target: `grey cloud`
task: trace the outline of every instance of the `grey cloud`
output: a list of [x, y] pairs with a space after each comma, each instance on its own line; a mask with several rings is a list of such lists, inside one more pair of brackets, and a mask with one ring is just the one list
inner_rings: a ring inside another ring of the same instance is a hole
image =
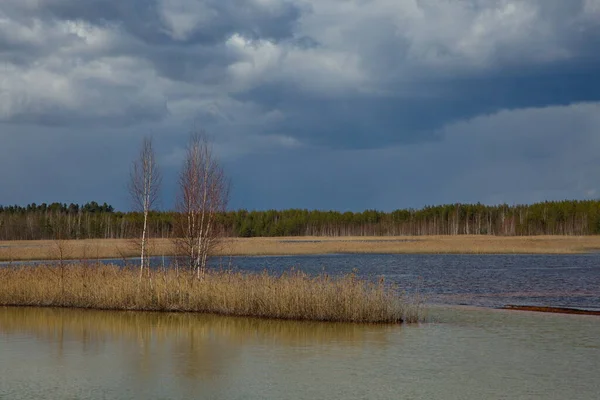
[[[32, 197], [31, 193], [59, 193], [42, 177], [44, 162], [54, 165], [52, 173], [80, 183], [83, 177], [62, 172], [66, 161], [83, 163], [79, 171], [103, 182], [102, 165], [116, 157], [129, 157], [124, 148], [135, 148], [141, 134], [155, 133], [162, 157], [177, 165], [177, 154], [195, 121], [212, 133], [234, 179], [238, 207], [277, 207], [386, 208], [461, 200], [532, 199], [582, 193], [591, 186], [593, 156], [586, 151], [593, 147], [590, 110], [579, 116], [570, 108], [551, 109], [560, 117], [549, 124], [544, 107], [600, 101], [600, 10], [597, 0], [456, 1], [314, 0], [275, 1], [259, 0], [130, 0], [47, 0], [43, 1], [1, 0], [0, 11], [0, 125], [5, 155], [0, 161], [2, 171], [16, 167], [35, 184], [19, 190], [20, 179], [0, 176], [0, 184], [9, 182], [17, 202]], [[80, 154], [105, 142], [107, 150], [81, 161], [38, 150], [31, 172], [15, 154], [28, 154], [23, 138], [58, 153], [62, 142], [68, 154]], [[95, 189], [83, 184], [61, 188], [71, 198], [80, 193], [106, 194], [119, 201], [119, 190], [104, 182]], [[552, 179], [543, 173], [557, 163], [579, 177], [577, 186], [558, 173]], [[122, 180], [123, 168], [119, 161], [109, 173], [111, 182]], [[577, 159], [574, 149], [561, 156], [557, 151], [571, 146], [587, 154]]]
[[[416, 11], [410, 9], [409, 2], [371, 2], [369, 9], [360, 7], [358, 2], [347, 3], [357, 11], [348, 15], [319, 14], [319, 6], [315, 6], [315, 12], [303, 18], [301, 26], [318, 48], [335, 48], [359, 55], [364, 81], [345, 85], [342, 91], [308, 90], [304, 81], [299, 80], [297, 75], [278, 80], [273, 79], [232, 95], [237, 98], [280, 110], [288, 117], [273, 129], [286, 131], [304, 142], [336, 148], [376, 148], [402, 143], [437, 140], [436, 130], [451, 122], [508, 109], [600, 100], [600, 57], [594, 46], [600, 38], [600, 14], [595, 18], [586, 10], [584, 1], [551, 1], [505, 2], [477, 1], [417, 3], [424, 6]], [[478, 36], [477, 31], [488, 29], [487, 36]], [[333, 2], [319, 2], [324, 7]]]
[[288, 2], [283, 2], [275, 7], [266, 5], [260, 2], [239, 0], [228, 1], [210, 0], [203, 1], [181, 0], [170, 1], [150, 0], [117, 1], [111, 0], [91, 0], [83, 2], [76, 0], [48, 0], [41, 3], [38, 10], [58, 19], [83, 20], [99, 25], [107, 23], [116, 23], [126, 31], [148, 43], [159, 44], [167, 44], [178, 40], [168, 34], [168, 22], [163, 14], [171, 12], [191, 16], [195, 13], [207, 14], [198, 16], [200, 24], [189, 27], [189, 33], [179, 40], [188, 43], [219, 43], [235, 32], [260, 37], [278, 39], [290, 36], [294, 23], [300, 12], [298, 7]]
[[[276, 40], [290, 36], [292, 27], [299, 14], [298, 8], [290, 3], [241, 2], [147, 1], [124, 2], [109, 0], [78, 1], [54, 0], [34, 3], [11, 0], [0, 6], [0, 18], [6, 16], [6, 33], [0, 40], [0, 61], [4, 67], [4, 82], [0, 82], [0, 94], [7, 102], [0, 109], [5, 121], [59, 125], [78, 125], [80, 121], [95, 123], [106, 117], [108, 126], [164, 119], [168, 101], [192, 96], [198, 99], [216, 97], [226, 93], [229, 76], [226, 68], [238, 58], [225, 47], [224, 41], [234, 33]], [[179, 5], [180, 11], [206, 11], [211, 18], [189, 27], [183, 38], [170, 31], [168, 16], [173, 5]], [[60, 88], [49, 80], [62, 80]], [[49, 93], [44, 93], [44, 86], [53, 86]], [[16, 85], [24, 75], [28, 80]]]
[[300, 92], [286, 84], [264, 86], [235, 97], [247, 101], [251, 100], [268, 108], [280, 109], [287, 117], [272, 129], [284, 131], [304, 142], [334, 148], [382, 148], [395, 145], [439, 140], [439, 129], [450, 123], [500, 111], [551, 105], [567, 105], [572, 103], [600, 100], [600, 63], [566, 68], [548, 68], [489, 76], [442, 80], [420, 84], [411, 95], [380, 96], [357, 93], [343, 98], [325, 98]]
[[[335, 1], [190, 1], [49, 0], [42, 2], [7, 0], [0, 9], [14, 23], [36, 28], [37, 39], [5, 42], [6, 50], [0, 56], [3, 62], [67, 74], [85, 64], [104, 63], [109, 69], [116, 58], [128, 58], [134, 61], [127, 69], [111, 71], [111, 75], [136, 74], [147, 77], [122, 91], [122, 85], [90, 79], [72, 90], [98, 92], [108, 99], [104, 104], [83, 104], [81, 111], [70, 109], [74, 122], [87, 117], [89, 108], [124, 101], [123, 110], [133, 109], [131, 121], [148, 116], [161, 116], [155, 102], [139, 102], [139, 108], [148, 107], [148, 112], [137, 110], [128, 101], [131, 92], [139, 92], [132, 97], [174, 100], [191, 97], [202, 100], [223, 96], [248, 99], [264, 107], [272, 106], [273, 91], [282, 90], [286, 96], [280, 111], [292, 116], [287, 131], [297, 132], [301, 140], [304, 125], [316, 120], [320, 110], [326, 110], [332, 117], [309, 129], [330, 146], [342, 137], [334, 132], [350, 131], [347, 147], [360, 146], [370, 141], [351, 131], [369, 127], [376, 146], [428, 137], [425, 131], [438, 128], [449, 121], [514, 106], [513, 101], [520, 101], [519, 106], [536, 106], [544, 103], [561, 104], [571, 101], [594, 100], [594, 88], [519, 90], [521, 83], [541, 70], [550, 71], [566, 67], [575, 70], [583, 64], [600, 65], [600, 59], [590, 46], [600, 37], [600, 23], [586, 12], [584, 1], [564, 2], [560, 0], [515, 2], [470, 1], [439, 3], [377, 0], [369, 3], [350, 2], [342, 9]], [[66, 21], [83, 21], [91, 24], [78, 29], [98, 29], [89, 38], [63, 31]], [[579, 78], [549, 73], [548, 82], [560, 80], [571, 86]], [[244, 37], [247, 43], [233, 47], [226, 45], [233, 35]], [[108, 110], [98, 114], [108, 116], [114, 113], [114, 121], [128, 120], [117, 112]], [[589, 68], [584, 79], [597, 78], [597, 70]], [[26, 121], [29, 110], [25, 109], [15, 121]], [[51, 57], [62, 57], [62, 66], [54, 66]], [[44, 108], [62, 110], [60, 102]], [[32, 120], [45, 121], [49, 119], [34, 116]], [[277, 125], [269, 131], [285, 129]], [[530, 58], [539, 52], [542, 58]], [[332, 127], [323, 131], [319, 125]]]

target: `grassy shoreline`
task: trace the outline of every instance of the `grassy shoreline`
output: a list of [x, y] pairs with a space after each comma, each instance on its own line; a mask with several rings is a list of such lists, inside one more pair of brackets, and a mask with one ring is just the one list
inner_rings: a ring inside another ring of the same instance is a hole
[[[600, 250], [600, 236], [540, 236], [518, 237], [470, 236], [370, 237], [288, 237], [266, 238], [242, 238], [226, 239], [217, 255], [222, 256], [297, 255], [343, 253], [372, 254], [551, 254], [576, 254]], [[92, 240], [73, 240], [61, 242], [63, 259], [72, 259], [127, 258], [138, 256], [138, 252], [129, 240], [113, 239], [96, 239]], [[0, 261], [52, 260], [60, 258], [57, 241], [5, 241], [0, 243]], [[172, 242], [164, 238], [151, 241], [150, 252], [156, 256], [169, 256], [173, 254]]]
[[352, 274], [332, 277], [325, 274], [310, 276], [299, 271], [291, 271], [280, 275], [222, 271], [209, 271], [199, 280], [188, 272], [173, 268], [149, 271], [141, 280], [138, 268], [123, 268], [111, 265], [76, 263], [78, 264], [25, 266], [0, 268], [0, 306], [24, 306], [133, 311], [185, 312], [278, 319], [364, 323], [390, 323], [415, 322], [419, 320], [420, 304], [402, 297], [397, 289], [387, 284], [382, 280], [376, 283], [361, 280]]

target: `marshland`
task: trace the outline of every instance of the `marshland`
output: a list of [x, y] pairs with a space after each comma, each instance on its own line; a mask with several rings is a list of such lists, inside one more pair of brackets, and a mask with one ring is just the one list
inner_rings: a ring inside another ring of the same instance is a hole
[[[228, 212], [228, 182], [205, 137], [192, 134], [179, 178], [174, 211], [155, 211], [160, 178], [150, 139], [144, 139], [139, 157], [132, 165], [129, 188], [135, 211], [119, 214], [108, 204], [67, 205], [58, 203], [0, 208], [0, 233], [5, 240], [0, 246], [0, 398], [187, 398], [201, 396], [213, 398], [391, 398], [403, 394], [415, 398], [487, 399], [530, 396], [561, 400], [575, 392], [579, 398], [592, 398], [600, 389], [594, 373], [600, 354], [600, 318], [594, 315], [600, 308], [600, 239], [594, 202], [561, 202], [522, 206], [454, 205], [413, 211], [348, 213], [295, 211]], [[525, 310], [575, 311], [573, 315], [534, 313]]]
[[[582, 254], [594, 251], [600, 251], [600, 236], [517, 236], [459, 235], [461, 236], [399, 236], [385, 237], [367, 236], [329, 237], [325, 236], [309, 237], [303, 236], [239, 238], [224, 238], [220, 247], [216, 248], [213, 255], [218, 257], [239, 256], [332, 254], [341, 253], [370, 254]], [[74, 260], [131, 258], [139, 255], [136, 243], [129, 239], [74, 239], [70, 240], [42, 240], [0, 241], [0, 262], [32, 260], [56, 260], [60, 258]], [[171, 239], [150, 239], [149, 243], [151, 255], [171, 257], [177, 253]], [[59, 244], [63, 249], [62, 253], [58, 250]]]
[[[498, 309], [508, 305], [535, 305], [600, 311], [600, 253], [582, 251], [595, 246], [596, 237], [527, 237], [524, 246], [565, 243], [575, 250], [544, 254], [501, 254], [401, 252], [332, 252], [328, 254], [273, 254], [255, 245], [264, 241], [272, 250], [280, 246], [347, 246], [355, 250], [361, 246], [419, 246], [419, 239], [455, 243], [507, 243], [512, 238], [442, 237], [355, 238], [294, 237], [288, 238], [243, 239], [252, 255], [236, 255], [223, 244], [200, 273], [167, 251], [171, 241], [148, 242], [148, 259], [142, 270], [131, 241], [50, 241], [4, 242], [15, 254], [33, 248], [44, 258], [55, 261], [7, 260], [0, 265], [0, 318], [0, 398], [22, 399], [75, 397], [89, 400], [105, 398], [183, 399], [198, 396], [213, 398], [360, 398], [387, 399], [403, 392], [419, 399], [439, 398], [488, 399], [531, 397], [562, 399], [576, 392], [579, 399], [593, 399], [600, 389], [595, 373], [600, 354], [600, 318], [596, 316], [537, 313]], [[115, 247], [128, 248], [129, 254], [119, 250], [113, 259]]]

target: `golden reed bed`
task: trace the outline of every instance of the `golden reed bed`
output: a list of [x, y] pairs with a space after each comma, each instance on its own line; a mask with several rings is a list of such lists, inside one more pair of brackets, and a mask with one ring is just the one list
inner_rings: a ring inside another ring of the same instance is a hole
[[420, 309], [418, 298], [410, 300], [401, 296], [397, 289], [381, 280], [375, 283], [357, 278], [354, 274], [332, 277], [325, 274], [310, 276], [298, 271], [291, 271], [281, 275], [220, 271], [209, 271], [199, 279], [192, 273], [174, 268], [149, 271], [141, 279], [137, 267], [125, 268], [97, 263], [76, 263], [30, 266], [6, 266], [0, 269], [0, 306], [60, 307], [111, 310], [139, 311], [194, 312], [225, 315], [280, 319], [366, 323], [393, 323], [418, 321]]
[[[316, 237], [238, 238], [225, 240], [218, 255], [288, 255], [342, 253], [429, 253], [480, 254], [569, 254], [600, 250], [600, 236], [548, 236], [514, 237], [478, 236], [465, 236], [381, 237]], [[71, 259], [121, 258], [137, 256], [138, 252], [129, 240], [77, 240], [62, 242], [62, 258]], [[55, 259], [61, 258], [55, 241], [11, 241], [0, 243], [0, 261]], [[157, 256], [170, 256], [173, 252], [172, 243], [167, 239], [152, 240], [150, 252]]]

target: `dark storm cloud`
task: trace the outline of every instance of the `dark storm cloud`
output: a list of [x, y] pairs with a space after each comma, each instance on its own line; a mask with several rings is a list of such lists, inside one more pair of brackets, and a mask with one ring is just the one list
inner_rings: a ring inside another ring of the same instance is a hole
[[[46, 0], [40, 4], [39, 10], [54, 18], [73, 20], [82, 19], [97, 25], [108, 23], [116, 23], [126, 31], [148, 43], [165, 45], [179, 39], [187, 44], [201, 43], [206, 44], [216, 44], [221, 42], [233, 33], [239, 33], [258, 38], [280, 39], [290, 36], [294, 24], [300, 13], [300, 9], [291, 3], [283, 3], [275, 8], [263, 7], [259, 3], [242, 0], [224, 1], [219, 0], [195, 1], [179, 1], [135, 0], [125, 1], [103, 0]], [[174, 38], [161, 28], [165, 22], [163, 11], [170, 11], [189, 15], [198, 12], [206, 14], [206, 23], [201, 26], [196, 26], [187, 33], [185, 38]]]
[[283, 84], [278, 86], [264, 86], [237, 96], [241, 100], [252, 100], [269, 108], [277, 108], [290, 116], [274, 129], [283, 130], [306, 143], [336, 148], [376, 148], [399, 144], [439, 139], [438, 130], [450, 123], [508, 109], [543, 107], [550, 105], [567, 105], [572, 103], [600, 101], [600, 63], [594, 60], [577, 65], [558, 66], [544, 69], [538, 68], [527, 71], [451, 79], [435, 82], [424, 82], [417, 86], [421, 92], [409, 97], [385, 96], [357, 94], [343, 98], [320, 98], [312, 94], [305, 94]]
[[55, 200], [61, 195], [79, 201], [104, 194], [119, 207], [128, 207], [122, 193], [129, 161], [142, 135], [154, 134], [166, 172], [165, 183], [171, 190], [188, 132], [197, 125], [214, 134], [216, 147], [234, 181], [234, 207], [389, 208], [455, 201], [531, 201], [545, 198], [593, 196], [595, 179], [600, 182], [598, 134], [600, 123], [594, 116], [600, 99], [600, 0], [453, 1], [363, 0], [129, 0], [1, 0], [0, 7], [0, 170], [19, 172], [0, 175], [0, 203]]
[[[130, 124], [134, 121], [156, 120], [166, 116], [166, 98], [177, 99], [196, 90], [190, 85], [199, 84], [212, 87], [228, 81], [227, 67], [238, 58], [225, 47], [225, 42], [232, 34], [277, 41], [290, 36], [292, 28], [299, 15], [299, 8], [290, 3], [265, 4], [258, 2], [137, 1], [123, 2], [108, 0], [77, 1], [51, 0], [42, 2], [9, 1], [0, 8], [0, 18], [4, 15], [4, 35], [0, 35], [0, 60], [8, 84], [3, 92], [10, 98], [6, 119], [15, 123], [27, 122], [66, 126], [84, 121], [94, 121], [98, 118], [110, 118], [109, 125]], [[44, 88], [34, 89], [37, 80], [49, 81], [58, 78], [67, 81], [57, 89], [62, 93], [44, 93]], [[19, 86], [10, 79], [11, 72], [19, 78], [31, 78]], [[137, 81], [128, 81], [127, 74], [138, 77]], [[156, 76], [166, 78], [165, 82], [156, 82]], [[219, 96], [213, 90], [204, 96]], [[178, 84], [187, 85], [187, 88], [173, 87]]]

